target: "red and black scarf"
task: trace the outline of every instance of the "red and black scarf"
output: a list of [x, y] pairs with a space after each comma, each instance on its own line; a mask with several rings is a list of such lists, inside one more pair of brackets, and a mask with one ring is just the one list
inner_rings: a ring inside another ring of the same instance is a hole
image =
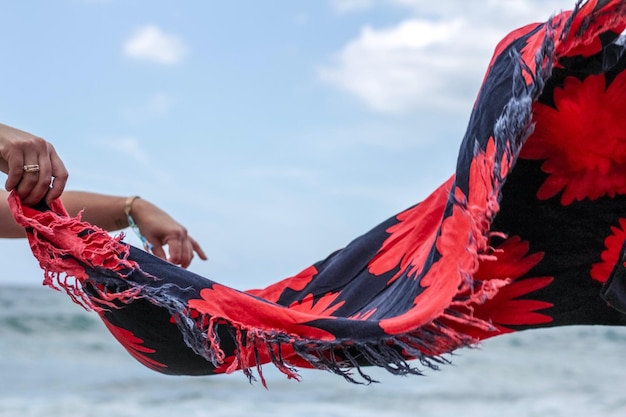
[[59, 201], [45, 211], [22, 206], [15, 194], [10, 197], [16, 220], [26, 228], [31, 247], [45, 272], [47, 285], [65, 290], [75, 301], [97, 311], [109, 330], [139, 362], [165, 374], [207, 375], [241, 370], [250, 377], [266, 363], [272, 363], [290, 377], [297, 377], [297, 368], [314, 368], [332, 371], [352, 381], [370, 381], [363, 367], [380, 366], [396, 374], [419, 373], [424, 366], [437, 367], [448, 353], [497, 335], [532, 328], [581, 324], [623, 325], [626, 311], [626, 70], [625, 41], [619, 36], [626, 27], [626, 1], [590, 0], [541, 24], [532, 24], [511, 33], [499, 43], [480, 90], [460, 150], [455, 174], [422, 202], [386, 220], [345, 247], [297, 274], [263, 289], [240, 291], [194, 274], [130, 246], [91, 225], [67, 216]]

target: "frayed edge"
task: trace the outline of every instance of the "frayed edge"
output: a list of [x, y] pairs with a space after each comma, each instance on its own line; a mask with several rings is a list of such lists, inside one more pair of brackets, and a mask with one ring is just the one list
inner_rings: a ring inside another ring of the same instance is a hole
[[[366, 373], [365, 368], [373, 366], [384, 369], [394, 375], [423, 375], [423, 370], [411, 364], [416, 361], [424, 368], [438, 371], [440, 365], [450, 363], [443, 355], [463, 347], [472, 347], [479, 343], [477, 339], [461, 333], [442, 322], [438, 319], [409, 333], [361, 341], [350, 340], [328, 341], [302, 339], [293, 335], [237, 325], [224, 319], [204, 315], [190, 319], [191, 325], [185, 320], [177, 320], [178, 327], [185, 335], [186, 344], [216, 367], [224, 364], [225, 356], [221, 349], [217, 331], [219, 324], [228, 326], [230, 335], [236, 346], [234, 357], [225, 372], [230, 373], [241, 370], [251, 383], [256, 381], [254, 369], [263, 386], [267, 388], [267, 382], [263, 374], [263, 364], [270, 363], [290, 379], [301, 380], [297, 368], [282, 356], [282, 346], [290, 346], [298, 356], [315, 369], [326, 371], [341, 376], [347, 381], [357, 384], [369, 384], [379, 382]], [[453, 308], [449, 308], [439, 318], [466, 325], [474, 326], [486, 331], [497, 331], [492, 325]], [[269, 356], [269, 361], [263, 361], [260, 351]], [[469, 300], [465, 300], [461, 303], [466, 307]]]
[[[89, 282], [89, 276], [84, 268], [88, 267], [98, 271], [111, 282], [119, 282], [133, 272], [140, 269], [137, 263], [129, 259], [130, 246], [122, 242], [123, 233], [113, 238], [104, 230], [85, 222], [81, 221], [81, 212], [75, 217], [70, 218], [59, 199], [53, 202], [49, 210], [41, 211], [28, 207], [24, 207], [16, 193], [12, 192], [8, 199], [15, 221], [25, 228], [30, 247], [44, 273], [43, 285], [58, 291], [63, 291], [77, 304], [88, 310], [100, 311], [105, 306], [114, 307], [113, 301], [129, 301], [138, 297], [142, 289], [130, 287], [117, 293], [111, 298], [106, 291], [101, 291], [100, 284], [92, 286], [97, 296], [87, 295], [82, 287]], [[94, 297], [98, 302], [94, 303]]]

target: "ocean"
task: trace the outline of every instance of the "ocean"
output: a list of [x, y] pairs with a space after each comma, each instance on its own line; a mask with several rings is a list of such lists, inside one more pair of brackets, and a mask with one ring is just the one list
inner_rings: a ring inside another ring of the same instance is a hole
[[487, 340], [479, 348], [459, 350], [447, 358], [452, 362], [437, 371], [425, 370], [425, 376], [398, 377], [376, 369], [368, 370], [379, 382], [371, 385], [354, 385], [335, 375], [321, 371], [303, 371], [301, 382], [289, 380], [269, 365], [264, 367], [268, 390], [258, 383], [250, 384], [242, 373], [203, 377], [179, 377], [162, 375], [149, 370], [138, 363], [110, 336], [96, 315], [72, 303], [66, 295], [46, 288], [30, 286], [19, 287], [1, 286], [0, 291], [0, 417], [129, 417], [140, 416], [163, 417], [274, 417], [278, 416], [327, 417], [385, 417], [389, 416], [452, 417], [529, 417], [626, 416], [626, 391], [621, 378], [626, 370], [626, 328], [586, 326], [528, 331]]

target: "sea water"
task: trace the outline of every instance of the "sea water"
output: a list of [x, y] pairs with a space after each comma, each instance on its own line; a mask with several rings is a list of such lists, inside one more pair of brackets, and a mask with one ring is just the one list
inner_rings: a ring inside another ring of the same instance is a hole
[[46, 288], [0, 286], [0, 417], [125, 417], [140, 416], [163, 417], [240, 416], [373, 417], [398, 416], [529, 417], [626, 416], [626, 386], [622, 378], [626, 371], [626, 328], [591, 326], [582, 326], [522, 332], [485, 341], [478, 349], [461, 349], [448, 358], [452, 364], [442, 366], [439, 371], [425, 370], [425, 376], [398, 377], [376, 369], [367, 370], [379, 383], [355, 386], [338, 376], [321, 371], [303, 371], [301, 382], [288, 379], [268, 365], [263, 368], [269, 389], [258, 383], [250, 384], [242, 373], [201, 377], [178, 377], [161, 375], [139, 365], [108, 333], [95, 313], [86, 312], [62, 294]]

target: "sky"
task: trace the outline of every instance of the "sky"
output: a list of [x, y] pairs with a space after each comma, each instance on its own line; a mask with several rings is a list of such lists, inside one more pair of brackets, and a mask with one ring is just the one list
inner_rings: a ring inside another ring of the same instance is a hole
[[[262, 287], [296, 273], [333, 252], [386, 219], [420, 201], [453, 174], [458, 151], [480, 83], [497, 42], [512, 30], [573, 7], [576, 0], [451, 0], [434, 2], [421, 0], [178, 1], [156, 0], [0, 0], [2, 15], [0, 30], [0, 122], [36, 134], [53, 143], [70, 173], [67, 189], [122, 195], [138, 195], [158, 205], [187, 228], [210, 256], [207, 262], [194, 259], [189, 270], [237, 289]], [[43, 275], [24, 240], [0, 240], [4, 261], [0, 284], [41, 285]], [[130, 230], [125, 230], [127, 242], [141, 246]]]

